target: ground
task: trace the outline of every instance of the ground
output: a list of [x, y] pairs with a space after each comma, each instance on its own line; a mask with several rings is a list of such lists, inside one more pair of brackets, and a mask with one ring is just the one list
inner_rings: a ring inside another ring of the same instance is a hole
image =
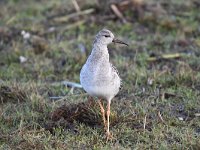
[[[109, 3], [105, 4], [90, 0], [78, 1], [81, 12], [73, 5], [72, 1], [58, 0], [39, 0], [35, 1], [31, 0], [1, 0], [0, 5], [0, 99], [0, 149], [130, 149], [200, 149], [200, 46], [200, 4], [198, 0], [190, 0], [186, 1], [180, 0], [158, 1], [154, 0], [148, 1], [135, 1], [126, 5], [119, 2], [115, 5], [123, 15], [122, 17], [116, 16], [116, 12], [112, 11]], [[104, 27], [110, 29], [119, 38], [128, 43], [129, 47], [118, 45], [109, 45], [110, 60], [118, 70], [123, 82], [123, 87], [117, 96], [111, 102], [111, 130], [114, 140], [106, 142], [99, 108], [95, 100], [91, 99], [82, 89], [63, 86], [61, 82], [65, 80], [78, 83], [80, 70], [91, 50], [95, 34]], [[52, 99], [52, 97], [64, 97], [60, 99]]]

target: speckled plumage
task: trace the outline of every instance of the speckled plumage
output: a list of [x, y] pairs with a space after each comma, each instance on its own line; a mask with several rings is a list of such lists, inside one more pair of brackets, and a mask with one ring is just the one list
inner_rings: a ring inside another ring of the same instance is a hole
[[[94, 96], [105, 99], [109, 101], [118, 93], [120, 86], [121, 80], [119, 76], [117, 71], [109, 61], [109, 55], [108, 51], [107, 44], [101, 43], [104, 41], [99, 41], [96, 39], [95, 40], [93, 44], [93, 48], [91, 54], [88, 58], [81, 71], [80, 76], [81, 85], [83, 86], [84, 90], [92, 96]], [[114, 35], [108, 30], [104, 29], [98, 33], [96, 37], [97, 39], [100, 35], [98, 34], [102, 34], [102, 32], [111, 34], [111, 38], [114, 38]]]

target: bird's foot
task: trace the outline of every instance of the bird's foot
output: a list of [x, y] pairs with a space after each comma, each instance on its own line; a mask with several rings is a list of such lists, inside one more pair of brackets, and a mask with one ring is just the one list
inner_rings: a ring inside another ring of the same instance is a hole
[[108, 142], [110, 139], [112, 142], [113, 137], [112, 133], [111, 133], [107, 131], [106, 134], [106, 141]]

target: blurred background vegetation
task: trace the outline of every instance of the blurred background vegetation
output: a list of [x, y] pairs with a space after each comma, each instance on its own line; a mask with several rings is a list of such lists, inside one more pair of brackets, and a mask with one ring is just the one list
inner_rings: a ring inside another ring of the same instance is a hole
[[[93, 0], [6, 0], [0, 0], [0, 7], [0, 115], [0, 149], [7, 149], [111, 149], [195, 149], [200, 149], [200, 39], [200, 0], [158, 0]], [[116, 66], [123, 81], [123, 88], [112, 103], [111, 130], [115, 138], [106, 144], [104, 137], [103, 129], [100, 123], [101, 119], [99, 109], [96, 105], [87, 102], [87, 96], [82, 89], [63, 86], [61, 82], [65, 80], [79, 83], [79, 72], [91, 50], [94, 37], [101, 28], [106, 28], [110, 30], [119, 38], [128, 43], [130, 47], [123, 47], [119, 45], [109, 45], [110, 60]], [[50, 98], [58, 96], [64, 97], [58, 100]], [[77, 114], [77, 110], [82, 113]]]

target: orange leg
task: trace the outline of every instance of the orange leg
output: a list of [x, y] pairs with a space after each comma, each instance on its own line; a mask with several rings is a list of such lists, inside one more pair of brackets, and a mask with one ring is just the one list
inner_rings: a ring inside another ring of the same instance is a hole
[[108, 140], [112, 138], [112, 136], [109, 129], [110, 124], [109, 120], [110, 114], [110, 105], [111, 101], [108, 101], [107, 108], [107, 132], [106, 130], [107, 140]]
[[101, 98], [100, 100], [99, 98], [98, 103], [100, 107], [103, 121], [104, 125], [105, 129], [106, 127], [106, 122], [105, 115], [105, 111], [101, 102]]

